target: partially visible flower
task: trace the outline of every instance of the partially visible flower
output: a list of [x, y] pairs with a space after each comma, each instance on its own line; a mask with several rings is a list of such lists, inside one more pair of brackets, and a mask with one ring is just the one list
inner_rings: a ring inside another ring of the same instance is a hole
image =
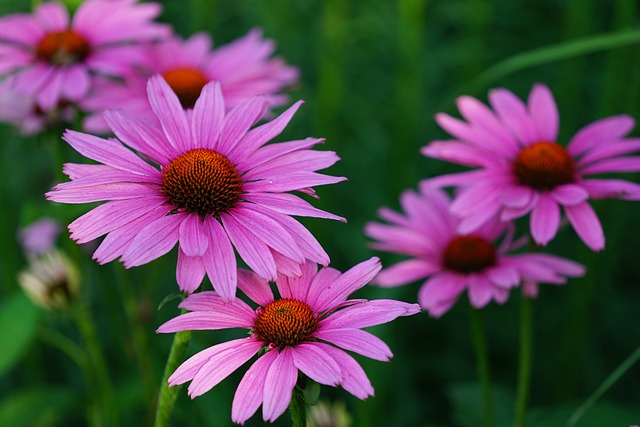
[[46, 217], [38, 220], [23, 228], [18, 231], [18, 240], [26, 256], [29, 258], [42, 255], [53, 250], [57, 238], [61, 232], [61, 227], [58, 221], [51, 218]]
[[530, 233], [537, 244], [545, 245], [554, 238], [559, 228], [562, 207], [569, 222], [585, 244], [595, 252], [604, 248], [605, 238], [600, 221], [589, 203], [588, 199], [618, 198], [629, 200], [640, 200], [640, 185], [621, 179], [596, 179], [589, 177], [595, 174], [640, 172], [640, 158], [627, 155], [640, 150], [640, 139], [624, 139], [634, 126], [634, 119], [624, 115], [607, 118], [588, 125], [575, 134], [566, 147], [558, 143], [559, 116], [553, 96], [546, 86], [539, 84], [533, 87], [526, 105], [510, 92], [504, 89], [490, 91], [489, 98], [493, 111], [476, 99], [465, 96], [458, 98], [457, 105], [467, 123], [442, 113], [435, 116], [440, 126], [455, 137], [455, 141], [434, 141], [421, 150], [424, 155], [476, 168], [477, 170], [431, 178], [432, 185], [454, 185], [462, 187], [451, 207], [453, 213], [462, 218], [458, 230], [463, 233], [472, 232], [497, 215], [504, 222], [530, 214]]
[[318, 383], [331, 386], [341, 385], [344, 389], [360, 399], [372, 396], [374, 391], [359, 363], [343, 350], [348, 350], [376, 360], [386, 361], [393, 355], [387, 345], [377, 337], [360, 329], [389, 322], [400, 316], [412, 315], [420, 311], [418, 305], [391, 300], [347, 300], [348, 296], [368, 283], [382, 267], [376, 257], [355, 266], [343, 274], [332, 268], [317, 269], [316, 263], [306, 262], [298, 279], [279, 275], [276, 284], [281, 298], [275, 298], [267, 281], [247, 270], [239, 270], [238, 287], [260, 307], [254, 309], [238, 298], [229, 303], [212, 291], [191, 294], [179, 306], [192, 312], [180, 315], [159, 327], [158, 332], [164, 333], [188, 330], [214, 330], [232, 328], [242, 328], [250, 330], [250, 336], [215, 345], [196, 354], [182, 364], [169, 378], [169, 386], [190, 382], [188, 394], [194, 398], [208, 391], [258, 353], [259, 357], [247, 371], [239, 385], [232, 404], [232, 421], [242, 424], [253, 415], [261, 404], [264, 421], [274, 421], [285, 411], [289, 403], [300, 372]]
[[153, 76], [148, 83], [149, 100], [161, 127], [115, 111], [105, 112], [105, 117], [117, 137], [140, 154], [136, 154], [116, 139], [105, 139], [69, 130], [63, 138], [83, 155], [102, 164], [66, 164], [64, 171], [72, 180], [58, 185], [47, 194], [47, 199], [63, 203], [84, 203], [107, 201], [70, 224], [71, 237], [81, 244], [107, 234], [93, 257], [102, 264], [120, 257], [126, 268], [144, 264], [165, 254], [179, 242], [177, 280], [180, 290], [193, 292], [207, 274], [217, 292], [229, 301], [235, 297], [237, 272], [234, 248], [249, 267], [266, 279], [275, 279], [278, 272], [291, 276], [300, 275], [300, 265], [307, 259], [328, 266], [329, 257], [309, 231], [290, 215], [307, 216], [341, 220], [345, 219], [312, 207], [308, 202], [288, 192], [293, 191], [316, 195], [312, 187], [340, 182], [345, 179], [315, 172], [332, 165], [339, 159], [334, 152], [309, 150], [323, 140], [314, 138], [264, 145], [282, 132], [301, 104], [296, 103], [273, 121], [250, 129], [263, 115], [268, 103], [263, 97], [254, 97], [227, 113], [219, 84], [213, 82], [206, 85], [193, 110], [188, 112], [183, 109], [177, 97], [161, 76]]
[[79, 275], [76, 267], [61, 251], [53, 250], [30, 260], [29, 268], [19, 273], [18, 282], [30, 299], [35, 303], [46, 309], [60, 310], [69, 306], [77, 295], [79, 288]]
[[103, 132], [109, 130], [101, 114], [104, 109], [118, 108], [130, 113], [154, 119], [152, 108], [148, 103], [145, 89], [147, 80], [152, 74], [161, 74], [178, 97], [183, 108], [192, 109], [205, 84], [214, 80], [220, 84], [227, 109], [231, 109], [252, 97], [258, 95], [264, 96], [270, 108], [285, 104], [288, 98], [281, 90], [295, 83], [298, 79], [298, 69], [287, 65], [281, 58], [271, 56], [275, 48], [275, 43], [271, 40], [262, 38], [262, 32], [255, 28], [245, 36], [228, 44], [211, 50], [211, 37], [205, 33], [197, 33], [185, 41], [176, 36], [161, 43], [147, 46], [149, 58], [144, 62], [148, 65], [126, 75], [124, 82], [104, 79], [95, 86], [94, 94], [82, 104], [85, 109], [96, 112], [85, 120], [84, 127], [90, 131]]
[[330, 402], [320, 401], [319, 403], [310, 407], [308, 411], [307, 422], [307, 427], [348, 427], [352, 425], [351, 418], [349, 415], [343, 402]]
[[165, 37], [172, 33], [168, 25], [151, 22], [162, 11], [158, 3], [137, 3], [133, 0], [87, 0], [80, 5], [71, 21], [66, 5], [55, 1], [42, 3], [37, 6], [33, 14], [14, 14], [0, 19], [0, 74], [12, 76], [12, 90], [36, 100], [38, 106], [46, 111], [56, 107], [62, 101], [78, 102], [88, 94], [94, 74], [121, 76], [145, 58], [139, 42]]
[[522, 239], [514, 242], [512, 225], [501, 222], [495, 217], [471, 233], [458, 233], [460, 220], [450, 214], [450, 199], [443, 191], [432, 188], [423, 181], [420, 186], [420, 192], [405, 191], [400, 199], [404, 214], [385, 208], [380, 209], [379, 216], [391, 224], [367, 223], [365, 233], [376, 241], [371, 247], [384, 251], [408, 255], [412, 258], [384, 270], [374, 279], [374, 283], [384, 286], [398, 286], [427, 278], [419, 292], [418, 298], [420, 305], [434, 317], [439, 317], [449, 310], [466, 289], [472, 307], [481, 308], [493, 300], [502, 305], [508, 298], [510, 289], [526, 282], [564, 284], [567, 277], [575, 277], [584, 275], [584, 266], [563, 258], [541, 253], [510, 254], [511, 251], [522, 245]]

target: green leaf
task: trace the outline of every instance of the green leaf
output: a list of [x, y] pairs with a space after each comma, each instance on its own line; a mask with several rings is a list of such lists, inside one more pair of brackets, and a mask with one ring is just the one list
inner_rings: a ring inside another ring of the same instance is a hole
[[21, 427], [47, 427], [57, 425], [61, 425], [63, 420], [67, 420], [69, 411], [79, 397], [76, 393], [69, 389], [58, 387], [40, 387], [36, 388], [16, 391], [12, 392], [10, 396], [4, 399], [0, 403], [0, 425], [4, 426]]
[[38, 321], [41, 310], [34, 306], [22, 292], [18, 292], [4, 300], [0, 306], [0, 375], [4, 374], [16, 364], [31, 345], [37, 332]]

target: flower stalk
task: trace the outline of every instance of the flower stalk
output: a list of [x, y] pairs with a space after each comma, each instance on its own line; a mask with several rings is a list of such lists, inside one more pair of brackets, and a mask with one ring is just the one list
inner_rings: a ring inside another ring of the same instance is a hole
[[531, 373], [532, 332], [532, 307], [533, 303], [532, 299], [523, 295], [522, 299], [520, 317], [520, 345], [519, 366], [515, 416], [514, 427], [524, 427], [526, 424], [526, 415], [529, 390]]
[[476, 356], [477, 372], [481, 384], [482, 394], [484, 427], [493, 427], [494, 423], [493, 397], [491, 388], [490, 371], [489, 367], [484, 328], [481, 321], [479, 310], [470, 306], [470, 321], [475, 352]]

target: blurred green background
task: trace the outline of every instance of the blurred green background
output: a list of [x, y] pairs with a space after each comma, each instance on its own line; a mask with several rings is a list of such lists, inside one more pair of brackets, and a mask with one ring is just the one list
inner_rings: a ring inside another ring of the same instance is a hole
[[[489, 88], [506, 87], [525, 99], [533, 83], [545, 82], [554, 92], [561, 116], [561, 143], [581, 127], [604, 116], [625, 113], [640, 118], [640, 5], [635, 0], [441, 1], [411, 0], [270, 0], [165, 0], [162, 18], [185, 37], [199, 30], [211, 33], [216, 45], [227, 43], [257, 26], [278, 43], [277, 54], [301, 69], [301, 85], [291, 90], [291, 99], [307, 101], [278, 141], [314, 136], [328, 140], [321, 149], [335, 150], [343, 160], [327, 172], [348, 177], [350, 181], [318, 190], [317, 206], [348, 218], [348, 224], [318, 220], [302, 220], [328, 251], [334, 267], [343, 270], [376, 254], [389, 266], [402, 258], [369, 250], [363, 231], [365, 222], [377, 219], [377, 209], [383, 205], [398, 208], [398, 194], [424, 178], [459, 169], [418, 155], [419, 147], [445, 136], [432, 119], [438, 110], [457, 115], [454, 98], [463, 93], [485, 100]], [[104, 422], [124, 426], [150, 425], [154, 397], [173, 336], [153, 332], [163, 322], [179, 313], [175, 299], [156, 309], [166, 296], [175, 292], [175, 253], [127, 272], [117, 263], [100, 266], [63, 234], [58, 244], [82, 261], [83, 303], [95, 324], [95, 333], [78, 329], [71, 314], [44, 312], [21, 297], [15, 275], [27, 266], [15, 239], [17, 229], [43, 216], [53, 216], [66, 225], [90, 207], [47, 203], [42, 194], [61, 178], [53, 169], [52, 146], [62, 150], [66, 161], [83, 160], [55, 136], [22, 138], [11, 126], [0, 126], [0, 239], [0, 425], [23, 426], [83, 425], [96, 402], [119, 410]], [[569, 229], [562, 232], [547, 250], [588, 265], [587, 275], [562, 287], [543, 287], [534, 307], [534, 349], [529, 426], [565, 426], [570, 415], [640, 343], [640, 226], [640, 204], [615, 200], [594, 203], [607, 235], [606, 251], [592, 254]], [[468, 304], [465, 297], [438, 321], [422, 313], [372, 330], [387, 342], [396, 356], [387, 364], [358, 357], [375, 387], [376, 396], [362, 402], [342, 390], [322, 388], [322, 399], [344, 401], [354, 426], [446, 426], [473, 427], [481, 425], [480, 398], [470, 334]], [[518, 294], [503, 306], [492, 304], [481, 312], [486, 327], [499, 426], [511, 425], [518, 355]], [[627, 426], [640, 423], [640, 366], [633, 366], [580, 421], [577, 426]], [[182, 389], [174, 411], [174, 426], [229, 426], [232, 396], [244, 370], [240, 370], [207, 394], [191, 401]], [[81, 350], [92, 335], [94, 348], [103, 352], [108, 372], [104, 372], [116, 390], [112, 401], [83, 380], [83, 370], [58, 345], [68, 339]], [[365, 288], [358, 296], [415, 301], [419, 283], [396, 289]], [[189, 347], [189, 354], [239, 334], [235, 331], [196, 333]], [[29, 10], [30, 1], [1, 0], [0, 14]], [[246, 425], [262, 425], [261, 415], [256, 415]], [[274, 425], [290, 425], [286, 413]]]

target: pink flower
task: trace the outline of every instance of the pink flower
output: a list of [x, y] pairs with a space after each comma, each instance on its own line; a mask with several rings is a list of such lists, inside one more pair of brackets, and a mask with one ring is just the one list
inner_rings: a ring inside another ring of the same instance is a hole
[[495, 113], [474, 98], [463, 96], [456, 103], [467, 123], [441, 113], [435, 116], [440, 126], [455, 137], [456, 141], [435, 141], [422, 149], [424, 155], [476, 168], [477, 170], [436, 177], [431, 180], [432, 185], [456, 185], [462, 187], [451, 207], [453, 213], [461, 217], [459, 231], [466, 234], [473, 231], [497, 215], [505, 222], [531, 213], [530, 230], [536, 244], [545, 245], [554, 238], [559, 228], [562, 206], [569, 222], [586, 245], [596, 252], [604, 248], [605, 238], [600, 222], [587, 200], [614, 197], [629, 200], [640, 200], [640, 186], [622, 179], [597, 179], [588, 177], [595, 174], [640, 171], [640, 157], [625, 156], [640, 149], [640, 140], [623, 138], [634, 126], [634, 120], [627, 116], [616, 116], [598, 121], [580, 130], [565, 147], [557, 142], [559, 118], [555, 102], [547, 86], [538, 84], [531, 90], [527, 106], [506, 89], [497, 89], [490, 92], [489, 99]]
[[209, 83], [205, 87], [193, 110], [185, 111], [173, 91], [159, 75], [149, 80], [149, 101], [161, 127], [117, 111], [106, 111], [105, 117], [116, 136], [140, 155], [130, 150], [117, 139], [105, 139], [68, 130], [63, 138], [81, 154], [102, 164], [66, 164], [64, 170], [72, 181], [57, 185], [46, 197], [51, 200], [64, 203], [85, 203], [108, 201], [69, 224], [71, 237], [79, 243], [90, 241], [102, 235], [108, 234], [93, 255], [98, 262], [105, 263], [120, 257], [126, 268], [144, 264], [165, 254], [179, 241], [177, 280], [181, 290], [193, 293], [207, 273], [218, 294], [227, 300], [234, 299], [236, 284], [236, 262], [233, 246], [250, 268], [267, 279], [275, 279], [278, 272], [288, 275], [300, 275], [300, 265], [307, 259], [326, 265], [330, 259], [310, 232], [289, 215], [319, 217], [345, 221], [341, 217], [313, 208], [307, 201], [287, 192], [296, 191], [314, 195], [313, 186], [336, 183], [345, 179], [315, 172], [332, 165], [339, 159], [334, 152], [313, 151], [308, 149], [323, 140], [315, 138], [265, 145], [270, 140], [280, 134], [301, 104], [296, 103], [273, 121], [249, 130], [263, 115], [268, 102], [262, 97], [252, 98], [226, 113], [219, 83]]
[[373, 282], [383, 286], [398, 286], [426, 278], [418, 296], [419, 304], [434, 317], [439, 317], [453, 306], [463, 292], [467, 290], [471, 304], [476, 308], [482, 308], [492, 300], [502, 304], [508, 299], [510, 289], [523, 283], [527, 284], [527, 294], [531, 297], [538, 286], [534, 282], [561, 284], [566, 283], [566, 277], [575, 277], [584, 275], [584, 267], [569, 260], [543, 253], [513, 254], [508, 253], [523, 244], [522, 240], [513, 242], [513, 227], [495, 218], [486, 222], [472, 233], [459, 233], [460, 220], [450, 214], [450, 199], [443, 191], [433, 188], [423, 181], [420, 186], [420, 194], [409, 190], [403, 193], [400, 200], [405, 214], [398, 213], [386, 208], [380, 209], [379, 216], [391, 224], [368, 223], [364, 232], [370, 237], [377, 240], [372, 246], [380, 250], [407, 255], [412, 258], [383, 270]]
[[34, 97], [41, 108], [47, 110], [59, 104], [61, 100], [77, 102], [85, 97], [91, 85], [92, 73], [120, 76], [129, 70], [132, 65], [142, 59], [139, 42], [167, 36], [171, 33], [168, 26], [151, 22], [160, 12], [160, 5], [153, 3], [136, 4], [134, 0], [87, 0], [80, 5], [71, 22], [66, 6], [58, 2], [46, 2], [37, 6], [33, 15], [25, 14], [16, 14], [0, 19], [0, 74], [14, 75], [15, 90], [23, 94]]
[[356, 361], [342, 349], [348, 350], [376, 360], [386, 361], [393, 355], [387, 345], [377, 337], [360, 329], [389, 322], [400, 316], [412, 315], [420, 311], [418, 305], [391, 300], [347, 300], [348, 296], [368, 283], [382, 267], [376, 257], [355, 266], [343, 274], [332, 268], [317, 269], [317, 265], [309, 262], [304, 265], [300, 278], [289, 278], [281, 275], [275, 280], [281, 299], [275, 299], [267, 281], [247, 270], [239, 270], [238, 286], [252, 300], [260, 306], [255, 310], [238, 298], [229, 303], [212, 291], [191, 294], [179, 306], [190, 311], [175, 318], [160, 326], [158, 332], [164, 333], [188, 330], [214, 330], [232, 328], [250, 329], [250, 336], [216, 345], [198, 353], [183, 363], [168, 379], [171, 386], [191, 381], [187, 391], [194, 398], [208, 391], [258, 353], [261, 349], [265, 350], [247, 371], [237, 389], [232, 406], [232, 421], [242, 424], [253, 415], [261, 404], [264, 421], [274, 421], [286, 410], [300, 372], [318, 383], [333, 386], [341, 385], [344, 389], [360, 399], [372, 396], [374, 391], [365, 373]]
[[18, 240], [26, 256], [30, 258], [42, 255], [53, 250], [56, 241], [61, 231], [61, 227], [58, 221], [51, 218], [45, 217], [33, 222], [29, 226], [22, 228], [18, 231]]
[[276, 46], [272, 40], [263, 39], [261, 31], [255, 28], [245, 36], [229, 44], [211, 50], [211, 37], [205, 33], [198, 33], [185, 40], [175, 37], [168, 39], [162, 43], [148, 46], [148, 54], [147, 67], [125, 76], [124, 82], [103, 79], [96, 87], [95, 94], [83, 103], [83, 108], [97, 112], [86, 119], [85, 128], [99, 133], [109, 129], [99, 112], [112, 108], [121, 108], [128, 112], [153, 117], [152, 109], [147, 100], [145, 89], [148, 77], [154, 74], [161, 74], [176, 93], [184, 108], [192, 108], [206, 82], [215, 81], [220, 83], [227, 108], [230, 109], [256, 95], [264, 95], [270, 107], [283, 105], [288, 97], [280, 92], [286, 87], [296, 82], [298, 78], [298, 70], [285, 64], [282, 59], [270, 57]]

